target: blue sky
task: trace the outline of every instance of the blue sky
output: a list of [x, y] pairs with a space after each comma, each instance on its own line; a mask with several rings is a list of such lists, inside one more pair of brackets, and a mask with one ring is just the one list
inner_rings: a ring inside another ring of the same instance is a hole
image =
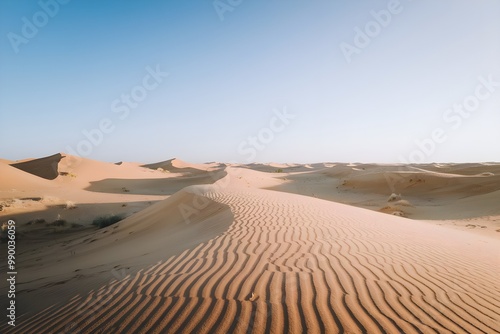
[[[344, 161], [383, 162], [431, 162], [500, 161], [500, 19], [500, 2], [495, 0], [467, 1], [395, 1], [300, 0], [280, 1], [105, 1], [53, 0], [31, 1], [6, 0], [0, 3], [0, 157], [13, 160], [70, 151], [96, 160], [153, 162], [175, 157], [190, 161], [288, 162]], [[271, 128], [278, 110], [295, 116], [276, 130]], [[122, 100], [124, 94], [130, 96], [136, 89], [133, 109]], [[356, 44], [357, 30], [366, 35], [368, 45]], [[156, 83], [149, 73], [157, 69], [165, 75]], [[454, 112], [454, 105], [466, 103], [471, 111]], [[356, 48], [357, 52], [346, 56], [342, 44]], [[474, 98], [479, 89], [482, 99]], [[85, 134], [94, 134], [93, 142]], [[373, 13], [383, 18], [378, 22]], [[150, 89], [144, 89], [144, 79]]]

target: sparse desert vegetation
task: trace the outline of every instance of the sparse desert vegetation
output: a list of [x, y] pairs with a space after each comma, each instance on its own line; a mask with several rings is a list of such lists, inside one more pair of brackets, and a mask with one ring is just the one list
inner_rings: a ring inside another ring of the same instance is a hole
[[63, 201], [59, 198], [51, 195], [44, 195], [42, 198], [41, 202], [47, 205], [56, 205], [62, 202]]
[[160, 167], [159, 166], [156, 170], [160, 172], [166, 173], [170, 173], [171, 172]]
[[65, 209], [73, 209], [77, 208], [76, 204], [72, 201], [66, 201], [65, 205]]
[[47, 224], [47, 226], [55, 226], [59, 227], [62, 226], [66, 226], [68, 222], [66, 220], [62, 219], [59, 218], [54, 221]]
[[98, 217], [93, 220], [92, 224], [100, 229], [117, 223], [122, 220], [123, 220], [123, 216], [121, 215], [108, 215], [106, 216], [102, 216]]
[[401, 194], [398, 194], [392, 193], [389, 197], [387, 201], [389, 202], [393, 202], [401, 200]]
[[47, 221], [43, 218], [38, 218], [31, 220], [26, 223], [26, 225], [30, 226], [33, 225], [45, 224], [46, 222]]
[[70, 172], [66, 172], [62, 171], [58, 173], [60, 174], [58, 175], [71, 177], [76, 179], [77, 175]]

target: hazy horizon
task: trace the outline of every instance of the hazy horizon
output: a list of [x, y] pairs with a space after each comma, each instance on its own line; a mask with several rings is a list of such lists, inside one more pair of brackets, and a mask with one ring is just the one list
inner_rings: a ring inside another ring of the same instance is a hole
[[177, 157], [190, 162], [272, 162], [305, 163], [334, 161], [388, 163], [419, 162], [500, 162], [500, 154], [495, 144], [500, 142], [500, 20], [500, 2], [496, 1], [380, 1], [353, 3], [348, 1], [288, 2], [213, 1], [171, 2], [151, 1], [147, 3], [48, 0], [24, 2], [10, 0], [0, 3], [0, 30], [3, 37], [0, 46], [0, 124], [0, 158], [15, 160], [63, 152], [97, 160], [155, 162]]

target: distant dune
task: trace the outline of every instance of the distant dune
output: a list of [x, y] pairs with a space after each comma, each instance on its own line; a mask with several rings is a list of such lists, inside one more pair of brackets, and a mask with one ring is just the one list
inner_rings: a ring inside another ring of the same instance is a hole
[[194, 164], [188, 163], [176, 158], [170, 159], [165, 161], [143, 165], [142, 167], [153, 169], [159, 169], [170, 172], [177, 173], [194, 173], [205, 172], [211, 170], [215, 168], [221, 167], [221, 165], [217, 163], [201, 164]]
[[[0, 162], [0, 196], [6, 206], [0, 213], [1, 222], [13, 217], [19, 226], [19, 255], [17, 307], [19, 317], [14, 328], [0, 322], [0, 333], [411, 333], [499, 333], [500, 295], [500, 164], [432, 164], [411, 166], [343, 163], [226, 165], [217, 163], [193, 164], [176, 159], [145, 165], [125, 162], [119, 165], [68, 156], [58, 162], [59, 177], [49, 180]], [[125, 219], [100, 230], [90, 225], [95, 216], [121, 214]], [[57, 215], [80, 226], [53, 226], [32, 222], [37, 218], [46, 220]], [[41, 193], [48, 194], [36, 203], [30, 198]], [[73, 201], [76, 208], [64, 207], [65, 200]], [[0, 298], [0, 306], [7, 307], [4, 293]], [[6, 289], [6, 281], [0, 283], [0, 289]], [[0, 270], [8, 271], [3, 262]]]
[[0, 186], [1, 184], [0, 192], [9, 192], [17, 189], [23, 191], [27, 192], [32, 191], [36, 191], [37, 189], [50, 188], [54, 187], [53, 183], [45, 179], [19, 169], [7, 164], [1, 163], [0, 161]]
[[58, 163], [64, 157], [59, 153], [44, 158], [34, 159], [22, 162], [16, 163], [12, 163], [11, 166], [22, 170], [28, 173], [50, 180], [55, 179], [58, 175]]

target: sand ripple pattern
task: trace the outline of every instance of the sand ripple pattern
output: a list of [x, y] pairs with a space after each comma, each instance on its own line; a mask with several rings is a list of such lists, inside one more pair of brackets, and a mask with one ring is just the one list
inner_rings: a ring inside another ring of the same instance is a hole
[[231, 189], [220, 192], [214, 191], [205, 195], [211, 199], [230, 206], [236, 219], [226, 232], [210, 241], [146, 268], [122, 281], [114, 281], [84, 296], [76, 296], [64, 305], [59, 305], [27, 318], [20, 319], [15, 329], [2, 328], [3, 333], [320, 333], [499, 333], [500, 295], [500, 277], [496, 258], [480, 257], [473, 253], [489, 249], [464, 249], [463, 244], [443, 243], [442, 239], [433, 237], [434, 230], [441, 227], [384, 215], [383, 223], [372, 221], [375, 213], [330, 202], [289, 194], [276, 195], [273, 191], [246, 189]]

